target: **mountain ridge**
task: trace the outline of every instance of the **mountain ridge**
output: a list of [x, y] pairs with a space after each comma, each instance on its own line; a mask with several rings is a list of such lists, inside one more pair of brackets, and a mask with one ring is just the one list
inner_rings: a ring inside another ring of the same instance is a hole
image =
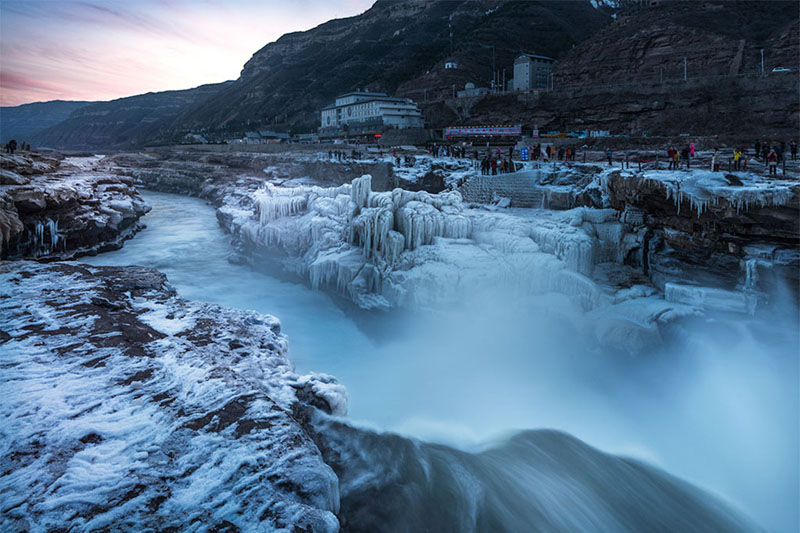
[[[420, 104], [430, 126], [515, 121], [548, 130], [607, 129], [629, 134], [663, 130], [665, 134], [691, 129], [694, 133], [714, 134], [714, 123], [749, 132], [774, 130], [783, 135], [799, 121], [796, 98], [797, 72], [780, 78], [753, 76], [755, 50], [765, 46], [771, 59], [782, 62], [798, 56], [798, 20], [784, 16], [793, 1], [710, 0], [694, 3], [662, 0], [652, 7], [650, 2], [620, 0], [615, 3], [586, 0], [379, 0], [361, 15], [328, 21], [310, 30], [286, 34], [258, 50], [243, 66], [239, 79], [186, 90], [135, 96], [87, 106], [36, 136], [37, 144], [59, 148], [118, 148], [181, 142], [186, 136], [200, 133], [212, 140], [227, 140], [258, 129], [300, 132], [317, 130], [320, 109], [339, 94], [361, 88], [412, 98]], [[557, 90], [549, 93], [513, 94], [488, 97], [465, 108], [451, 96], [467, 82], [488, 87], [494, 62], [499, 82], [513, 77], [513, 59], [523, 51], [559, 58], [553, 77]], [[720, 79], [692, 80], [684, 86], [674, 83], [681, 77], [686, 56], [691, 78], [715, 73]], [[741, 125], [718, 117], [732, 110], [746, 116]], [[444, 61], [456, 61], [458, 69], [444, 69]], [[627, 85], [617, 94], [615, 84]], [[788, 109], [782, 117], [774, 108]]]

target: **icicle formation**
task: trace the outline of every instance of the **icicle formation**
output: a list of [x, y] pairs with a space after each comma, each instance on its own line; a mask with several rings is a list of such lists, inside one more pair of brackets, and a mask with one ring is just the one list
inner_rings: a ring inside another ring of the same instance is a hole
[[354, 203], [359, 209], [366, 206], [371, 193], [371, 175], [364, 175], [359, 178], [353, 179], [351, 187], [351, 198]]
[[365, 257], [369, 259], [386, 256], [389, 234], [393, 227], [394, 221], [394, 216], [390, 209], [374, 207], [363, 209], [361, 212], [353, 221], [352, 228], [358, 238], [354, 240], [364, 249]]
[[781, 206], [789, 203], [794, 193], [793, 188], [797, 186], [792, 183], [776, 183], [751, 174], [737, 175], [742, 185], [732, 185], [719, 173], [697, 170], [686, 173], [681, 173], [679, 178], [673, 172], [665, 176], [659, 173], [646, 176], [644, 180], [658, 182], [664, 188], [667, 199], [672, 199], [679, 215], [682, 202], [688, 201], [691, 209], [699, 216], [713, 207], [717, 207], [723, 200], [737, 209], [737, 213], [749, 211], [753, 207]]
[[[307, 187], [281, 188], [270, 185], [256, 192], [254, 197], [261, 227], [259, 233], [264, 243], [271, 246], [277, 245], [294, 249], [312, 246], [320, 241], [326, 233], [338, 226], [324, 219], [340, 219], [342, 214], [348, 214], [345, 223], [350, 242], [362, 248], [366, 260], [383, 260], [393, 263], [404, 250], [413, 250], [420, 246], [432, 243], [435, 237], [468, 238], [472, 230], [470, 220], [462, 214], [462, 199], [458, 192], [450, 192], [433, 195], [426, 192], [415, 192], [398, 189], [385, 193], [372, 193], [371, 188], [371, 175], [365, 175], [353, 180], [352, 184], [334, 188]], [[306, 231], [299, 231], [307, 236], [291, 239], [284, 231], [283, 224], [274, 224], [283, 218], [314, 213]]]
[[34, 227], [32, 238], [31, 238], [35, 256], [48, 255], [58, 250], [59, 242], [63, 247], [66, 243], [66, 238], [59, 234], [58, 221], [46, 218], [44, 223], [37, 221]]
[[379, 289], [383, 277], [391, 272], [403, 252], [433, 243], [436, 237], [459, 239], [470, 238], [472, 230], [471, 220], [463, 214], [462, 199], [459, 192], [433, 194], [396, 189], [390, 192], [371, 192], [371, 175], [364, 175], [345, 185], [332, 188], [310, 187], [280, 188], [269, 184], [255, 193], [253, 198], [257, 209], [257, 223], [243, 228], [243, 234], [257, 244], [279, 248], [293, 258], [291, 269], [308, 276], [315, 289], [323, 285], [334, 286], [341, 292], [348, 294]]
[[298, 189], [282, 189], [274, 187], [268, 184], [267, 188], [257, 191], [254, 198], [258, 211], [260, 222], [263, 225], [269, 222], [283, 217], [295, 215], [305, 210], [307, 206], [307, 199], [305, 195], [301, 194], [296, 194]]

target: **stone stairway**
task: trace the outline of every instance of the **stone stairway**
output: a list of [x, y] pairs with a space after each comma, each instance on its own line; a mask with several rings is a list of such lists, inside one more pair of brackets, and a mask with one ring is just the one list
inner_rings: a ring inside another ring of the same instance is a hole
[[504, 197], [510, 199], [512, 207], [544, 207], [544, 194], [542, 189], [536, 185], [536, 172], [525, 171], [515, 173], [492, 176], [477, 175], [468, 179], [459, 189], [465, 201], [479, 203], [491, 203], [495, 197]]

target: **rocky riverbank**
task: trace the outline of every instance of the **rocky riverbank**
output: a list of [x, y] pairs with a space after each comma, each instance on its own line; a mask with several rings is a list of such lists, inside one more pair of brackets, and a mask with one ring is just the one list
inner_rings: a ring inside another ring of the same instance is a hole
[[142, 227], [139, 220], [149, 209], [136, 191], [133, 178], [97, 171], [96, 164], [102, 157], [63, 157], [57, 154], [47, 156], [28, 152], [0, 155], [0, 256], [4, 259], [33, 258], [40, 260], [50, 260], [77, 257], [120, 247], [125, 240], [133, 236]]
[[0, 381], [5, 399], [2, 406], [3, 429], [1, 486], [3, 530], [100, 529], [179, 531], [203, 525], [214, 531], [233, 531], [258, 529], [325, 532], [338, 530], [338, 481], [304, 428], [305, 412], [312, 405], [334, 414], [345, 414], [345, 390], [328, 376], [297, 375], [286, 355], [287, 343], [277, 318], [183, 300], [170, 287], [163, 273], [140, 267], [94, 267], [63, 263], [41, 264], [23, 261], [0, 263], [0, 312], [4, 317], [0, 337], [3, 371]]

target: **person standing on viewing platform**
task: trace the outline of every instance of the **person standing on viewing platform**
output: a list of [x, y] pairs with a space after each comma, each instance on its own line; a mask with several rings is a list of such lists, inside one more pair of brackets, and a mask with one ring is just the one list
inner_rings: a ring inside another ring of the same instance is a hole
[[773, 148], [768, 154], [766, 159], [768, 164], [769, 170], [769, 176], [775, 175], [777, 178], [777, 171], [778, 155]]

